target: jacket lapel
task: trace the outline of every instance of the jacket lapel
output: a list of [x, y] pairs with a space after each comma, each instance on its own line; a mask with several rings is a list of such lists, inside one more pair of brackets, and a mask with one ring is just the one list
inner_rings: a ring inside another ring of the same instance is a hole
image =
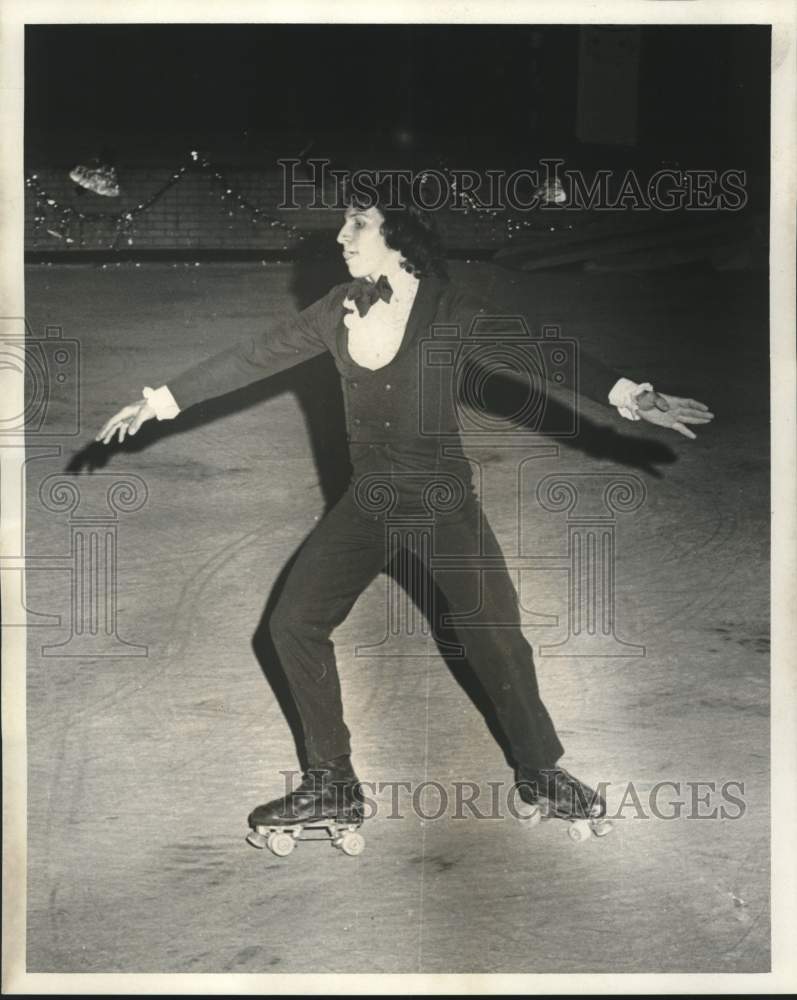
[[431, 276], [420, 279], [417, 293], [408, 319], [403, 341], [398, 352], [399, 355], [422, 339], [429, 336], [429, 329], [436, 315], [441, 297], [447, 283], [438, 278]]

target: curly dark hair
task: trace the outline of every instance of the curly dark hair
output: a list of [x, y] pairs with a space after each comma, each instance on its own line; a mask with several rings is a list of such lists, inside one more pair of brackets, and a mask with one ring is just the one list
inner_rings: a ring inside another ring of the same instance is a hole
[[411, 274], [419, 278], [431, 275], [448, 278], [443, 242], [432, 213], [412, 203], [410, 197], [399, 198], [397, 205], [390, 181], [374, 184], [368, 193], [346, 190], [346, 201], [351, 206], [361, 208], [376, 207], [383, 217], [381, 231], [387, 245], [391, 249], [399, 251], [404, 259], [402, 266]]

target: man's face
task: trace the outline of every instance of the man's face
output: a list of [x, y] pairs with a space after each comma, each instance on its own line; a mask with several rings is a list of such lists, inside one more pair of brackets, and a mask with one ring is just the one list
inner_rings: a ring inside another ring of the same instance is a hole
[[388, 247], [380, 230], [384, 219], [380, 211], [373, 206], [367, 209], [351, 206], [345, 212], [344, 223], [337, 236], [337, 242], [342, 245], [344, 259], [352, 278], [369, 277], [375, 281], [383, 274], [395, 270], [401, 258], [401, 253]]

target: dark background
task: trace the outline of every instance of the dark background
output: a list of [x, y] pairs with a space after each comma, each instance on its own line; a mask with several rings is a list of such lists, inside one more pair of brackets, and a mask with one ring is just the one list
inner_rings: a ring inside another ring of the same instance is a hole
[[192, 143], [236, 163], [296, 154], [341, 156], [357, 152], [385, 153], [409, 162], [430, 152], [473, 163], [500, 156], [507, 162], [561, 155], [581, 165], [649, 165], [676, 162], [692, 167], [734, 167], [765, 175], [769, 169], [769, 26], [644, 26], [640, 29], [637, 135], [628, 145], [578, 142], [576, 125], [580, 26], [386, 25], [217, 25], [51, 25], [26, 27], [26, 147], [29, 161], [65, 162], [103, 152], [123, 165], [181, 153]]

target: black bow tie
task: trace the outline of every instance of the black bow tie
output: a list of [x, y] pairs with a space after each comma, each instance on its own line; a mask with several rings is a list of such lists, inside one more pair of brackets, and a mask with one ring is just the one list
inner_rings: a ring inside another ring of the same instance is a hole
[[348, 288], [347, 297], [355, 302], [360, 317], [364, 317], [378, 298], [389, 304], [393, 291], [389, 281], [385, 275], [381, 275], [375, 283], [365, 278], [357, 278]]

